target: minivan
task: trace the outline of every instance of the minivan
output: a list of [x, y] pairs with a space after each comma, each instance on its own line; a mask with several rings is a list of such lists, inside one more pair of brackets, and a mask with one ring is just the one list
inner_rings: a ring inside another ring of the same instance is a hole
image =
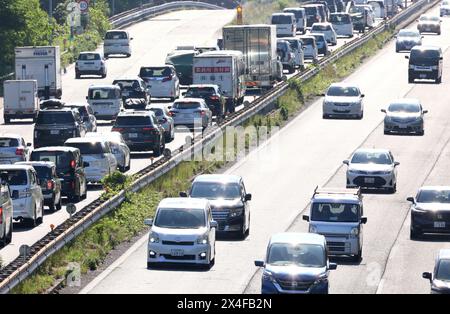
[[282, 11], [285, 13], [293, 13], [295, 16], [296, 20], [296, 24], [297, 32], [302, 32], [300, 33], [305, 34], [306, 32], [306, 13], [304, 8], [298, 8], [286, 8]]
[[110, 30], [106, 32], [104, 42], [104, 51], [103, 55], [107, 58], [111, 55], [125, 55], [129, 58], [131, 55], [131, 50], [130, 41], [134, 39], [132, 38], [127, 31], [121, 30]]
[[295, 15], [292, 13], [274, 13], [271, 17], [271, 23], [272, 25], [276, 25], [276, 29], [277, 37], [293, 37], [295, 36], [297, 31], [296, 26], [296, 22]]
[[121, 88], [117, 85], [91, 85], [88, 91], [88, 95], [86, 98], [89, 104], [94, 112], [94, 116], [99, 120], [114, 120], [120, 111], [123, 105], [123, 101], [121, 95]]
[[318, 6], [313, 4], [308, 4], [310, 5], [306, 5], [302, 6], [305, 10], [307, 21], [307, 27], [311, 27], [314, 23], [326, 22], [324, 21], [323, 21], [321, 16], [319, 10]]
[[432, 46], [417, 46], [412, 48], [409, 56], [405, 56], [405, 58], [410, 60], [409, 61], [408, 82], [413, 84], [416, 79], [430, 79], [435, 80], [436, 84], [440, 84], [442, 80], [443, 54], [441, 48]]
[[345, 13], [339, 12], [341, 13], [334, 13], [330, 14], [330, 21], [338, 37], [339, 36], [346, 36], [350, 38], [354, 37], [353, 33], [354, 29], [353, 28], [353, 24], [351, 16], [349, 13]]

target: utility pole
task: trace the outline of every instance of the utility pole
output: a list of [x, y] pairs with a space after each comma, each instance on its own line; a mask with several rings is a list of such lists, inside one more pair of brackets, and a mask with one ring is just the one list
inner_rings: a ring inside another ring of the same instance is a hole
[[[49, 16], [49, 24], [52, 25], [53, 12], [53, 1], [51, 0], [49, 0], [48, 14]], [[53, 27], [50, 28], [52, 28], [51, 31], [50, 45], [54, 44], [53, 43]]]
[[115, 0], [111, 0], [112, 2], [112, 10], [111, 15], [115, 15]]

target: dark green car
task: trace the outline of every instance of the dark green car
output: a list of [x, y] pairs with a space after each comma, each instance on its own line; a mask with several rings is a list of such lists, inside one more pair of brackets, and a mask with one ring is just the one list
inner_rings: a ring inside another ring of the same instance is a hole
[[174, 66], [181, 85], [189, 85], [193, 83], [193, 59], [195, 55], [199, 54], [199, 52], [195, 50], [181, 50], [179, 51], [175, 51], [167, 56], [165, 63]]

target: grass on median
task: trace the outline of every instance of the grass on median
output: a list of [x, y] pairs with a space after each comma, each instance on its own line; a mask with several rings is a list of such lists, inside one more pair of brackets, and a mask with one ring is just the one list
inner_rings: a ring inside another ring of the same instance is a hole
[[[127, 199], [117, 210], [101, 219], [73, 241], [48, 259], [36, 272], [11, 291], [11, 293], [42, 293], [52, 286], [58, 278], [63, 278], [67, 271], [67, 265], [74, 262], [79, 263], [82, 273], [96, 269], [105, 259], [108, 253], [119, 244], [130, 240], [146, 228], [142, 223], [145, 218], [153, 216], [157, 205], [162, 198], [170, 196], [177, 196], [179, 191], [187, 190], [193, 177], [200, 173], [211, 173], [225, 165], [225, 161], [191, 161], [182, 163], [168, 173], [151, 184], [138, 193], [131, 193], [127, 195]], [[393, 31], [387, 31], [374, 38], [351, 54], [340, 59], [336, 63], [325, 68], [309, 81], [302, 83], [293, 80], [289, 81], [290, 87], [286, 94], [277, 100], [277, 109], [268, 115], [257, 115], [251, 118], [245, 125], [252, 125], [257, 128], [261, 127], [282, 126], [303, 107], [305, 103], [315, 98], [317, 94], [323, 93], [330, 84], [340, 80], [352, 73], [367, 58], [375, 54], [392, 35]], [[110, 197], [129, 184], [133, 179], [116, 172], [109, 178], [104, 181], [106, 191], [103, 197]], [[236, 154], [236, 145], [235, 150], [232, 154]], [[223, 155], [227, 152], [219, 152]]]

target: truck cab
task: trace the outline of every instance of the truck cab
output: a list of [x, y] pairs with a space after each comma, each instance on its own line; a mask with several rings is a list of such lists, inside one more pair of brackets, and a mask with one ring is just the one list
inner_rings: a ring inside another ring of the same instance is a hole
[[363, 216], [363, 203], [360, 189], [332, 189], [316, 188], [311, 200], [310, 211], [310, 215], [304, 215], [303, 220], [309, 222], [309, 232], [323, 235], [326, 239], [329, 252], [330, 255], [343, 256], [351, 256], [353, 261], [358, 262], [361, 260], [363, 243], [363, 225], [367, 222], [367, 218]]

